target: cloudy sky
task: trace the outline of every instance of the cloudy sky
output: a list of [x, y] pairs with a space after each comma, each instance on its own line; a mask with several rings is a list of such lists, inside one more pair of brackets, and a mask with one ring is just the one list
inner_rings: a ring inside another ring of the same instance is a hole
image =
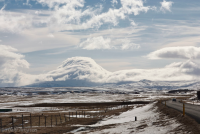
[[34, 76], [47, 73], [59, 66], [62, 62], [68, 58], [76, 56], [85, 57], [90, 57], [95, 60], [98, 64], [108, 71], [113, 72], [121, 70], [136, 69], [158, 69], [179, 67], [193, 70], [188, 72], [196, 76], [200, 70], [198, 67], [200, 55], [200, 1], [196, 0], [191, 1], [185, 0], [0, 0], [0, 71], [2, 72], [0, 76], [0, 81], [11, 81], [18, 78], [21, 72], [26, 75], [23, 79], [29, 78], [29, 75]]

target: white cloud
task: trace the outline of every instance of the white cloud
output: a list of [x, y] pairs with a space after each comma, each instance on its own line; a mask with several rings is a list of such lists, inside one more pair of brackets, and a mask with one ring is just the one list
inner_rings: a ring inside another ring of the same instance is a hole
[[[79, 37], [70, 33], [66, 32], [48, 32], [50, 31], [46, 28], [30, 28], [32, 29], [27, 29], [25, 30], [20, 34], [15, 35], [13, 39], [12, 37], [12, 40], [9, 38], [3, 40], [5, 44], [12, 46], [16, 48], [21, 52], [30, 52], [34, 51], [50, 49], [67, 47], [72, 46], [78, 45], [79, 43]], [[14, 43], [17, 42], [17, 44]], [[28, 43], [28, 48], [27, 46]]]
[[54, 38], [55, 36], [51, 33], [47, 35], [47, 37]]
[[3, 83], [13, 83], [19, 79], [18, 77], [22, 74], [21, 71], [21, 70], [25, 68], [29, 68], [29, 63], [25, 60], [23, 55], [16, 53], [18, 51], [14, 48], [9, 46], [1, 45], [0, 46], [0, 70], [1, 74], [0, 75], [0, 79], [3, 80]]
[[111, 49], [112, 47], [110, 45], [111, 40], [109, 38], [105, 39], [101, 36], [97, 37], [95, 37], [89, 38], [81, 43], [80, 43], [79, 47], [80, 47], [84, 49], [90, 50], [99, 49]]
[[131, 41], [127, 39], [123, 40], [123, 42], [121, 46], [121, 49], [124, 50], [130, 50], [139, 49], [140, 47], [140, 45], [138, 44], [131, 43]]
[[[73, 57], [66, 60], [56, 69], [45, 74], [37, 75], [31, 75], [20, 72], [18, 69], [12, 69], [15, 67], [7, 68], [3, 67], [5, 61], [1, 62], [1, 69], [0, 80], [0, 86], [8, 85], [8, 83], [13, 84], [12, 86], [20, 86], [35, 83], [35, 82], [50, 81], [63, 82], [68, 84], [72, 84], [76, 81], [80, 83], [80, 81], [88, 83], [92, 82], [97, 83], [114, 83], [128, 81], [138, 81], [144, 79], [159, 81], [172, 81], [191, 80], [195, 80], [200, 74], [200, 70], [199, 65], [191, 60], [185, 62], [173, 63], [169, 65], [164, 68], [150, 69], [132, 69], [113, 72], [109, 72], [97, 64], [93, 59], [85, 57]], [[24, 60], [22, 55], [15, 53], [17, 51], [13, 47], [1, 46], [1, 50], [6, 50], [9, 54], [4, 54], [2, 59], [6, 59], [6, 62], [14, 63], [13, 65], [16, 65], [15, 68], [19, 68], [14, 62], [19, 63], [20, 67], [23, 67], [29, 64]], [[13, 55], [15, 55], [16, 59], [13, 58]], [[87, 84], [84, 86], [88, 86]]]
[[73, 3], [74, 2], [78, 4], [75, 6], [81, 5], [81, 7], [84, 2], [84, 0], [37, 0], [38, 2], [44, 5], [46, 5], [50, 7], [50, 8], [54, 8], [54, 7], [62, 4], [66, 4]]
[[4, 11], [5, 5], [0, 11], [0, 31], [16, 33], [20, 32], [24, 29], [29, 28], [32, 26], [32, 16], [24, 14], [23, 15], [18, 13], [12, 12], [10, 12]]
[[31, 6], [30, 2], [29, 4], [30, 0], [26, 0], [26, 3], [23, 3], [23, 5]]
[[194, 76], [199, 76], [200, 74], [200, 68], [199, 64], [194, 61], [190, 59], [191, 60], [188, 60], [184, 62], [175, 62], [171, 64], [166, 66], [166, 68], [176, 68], [180, 69], [181, 72]]
[[0, 45], [0, 82], [0, 86], [22, 86], [31, 84], [35, 82], [42, 81], [47, 81], [51, 80], [52, 82], [52, 78], [49, 77], [45, 74], [35, 75], [31, 75], [24, 72], [27, 69], [29, 69], [30, 64], [25, 60], [25, 56], [19, 53], [18, 54], [18, 50], [10, 46], [2, 45]]
[[132, 20], [130, 20], [131, 24], [131, 26], [137, 26], [137, 24]]
[[38, 15], [42, 13], [40, 10], [38, 10], [34, 12], [36, 13], [34, 14]]
[[5, 9], [6, 5], [4, 5], [1, 9], [0, 11], [3, 11]]
[[93, 59], [86, 57], [72, 57], [63, 62], [61, 66], [54, 70], [49, 72], [46, 76], [51, 77], [52, 77], [54, 81], [66, 81], [66, 83], [71, 81], [72, 80], [84, 80], [88, 82], [105, 83], [115, 83], [125, 81], [140, 81], [138, 80], [146, 79], [158, 81], [173, 81], [190, 80], [194, 80], [195, 76], [199, 76], [200, 74], [200, 73], [197, 73], [199, 70], [198, 64], [194, 64], [193, 62], [188, 61], [180, 63], [179, 66], [174, 66], [170, 65], [164, 68], [150, 69], [135, 69], [123, 70], [114, 72], [110, 72], [104, 69], [96, 63]]
[[164, 12], [167, 11], [171, 11], [171, 9], [173, 2], [169, 1], [162, 0], [164, 1], [159, 3], [161, 3], [161, 7], [160, 10]]
[[200, 47], [187, 46], [183, 47], [171, 47], [163, 48], [159, 50], [153, 52], [146, 56], [150, 59], [154, 59], [169, 58], [173, 58], [188, 59], [199, 59], [200, 57]]
[[[47, 22], [50, 27], [54, 29], [65, 30], [87, 29], [92, 28], [97, 28], [97, 29], [103, 25], [104, 24], [111, 24], [115, 26], [119, 23], [119, 19], [125, 19], [128, 15], [132, 14], [137, 15], [141, 12], [146, 12], [151, 8], [143, 5], [143, 1], [141, 0], [121, 0], [122, 7], [118, 9], [114, 9], [110, 8], [107, 12], [100, 12], [102, 11], [102, 7], [100, 4], [99, 8], [94, 9], [90, 7], [88, 7], [84, 10], [80, 9], [84, 7], [84, 0], [50, 0], [52, 1], [46, 0], [36, 0], [41, 4], [49, 6], [49, 7], [54, 10], [50, 18]], [[87, 19], [83, 21], [82, 19], [83, 17], [87, 17]]]
[[111, 1], [113, 8], [115, 4], [118, 4], [118, 1], [116, 0], [111, 0]]
[[127, 14], [131, 14], [138, 15], [140, 11], [141, 12], [146, 12], [150, 9], [152, 8], [148, 7], [145, 7], [143, 4], [143, 0], [121, 0], [122, 7], [120, 9], [122, 13]]
[[68, 60], [63, 61], [63, 63], [56, 69], [47, 73], [48, 78], [49, 77], [52, 77], [55, 81], [59, 81], [74, 80], [87, 80], [93, 82], [103, 82], [103, 81], [105, 77], [111, 73], [104, 69], [96, 63], [93, 59], [86, 57], [73, 57], [71, 58], [66, 59]]
[[113, 24], [111, 25], [116, 26], [118, 24], [118, 20], [121, 19], [125, 19], [127, 16], [128, 15], [132, 14], [137, 15], [141, 12], [146, 12], [151, 8], [149, 7], [145, 7], [142, 0], [121, 0], [122, 7], [118, 9], [109, 9], [109, 11], [98, 15], [96, 15], [82, 25], [88, 28], [92, 28], [96, 27], [98, 28], [102, 25], [106, 23]]
[[[80, 43], [79, 47], [82, 47], [80, 48], [89, 50], [102, 49], [114, 49], [129, 50], [133, 50], [141, 48], [139, 44], [132, 43], [131, 40], [127, 39], [122, 39], [116, 40], [108, 38], [105, 39], [103, 36], [97, 36], [99, 37], [94, 37], [86, 38], [88, 39]], [[117, 43], [116, 45], [114, 42], [115, 40]]]
[[0, 59], [1, 67], [4, 66], [2, 67], [11, 68], [19, 68], [17, 67], [27, 68], [29, 67], [29, 63], [25, 60], [24, 61], [24, 56], [15, 52], [18, 50], [14, 48], [9, 46], [1, 45], [0, 46], [0, 57], [1, 57]]

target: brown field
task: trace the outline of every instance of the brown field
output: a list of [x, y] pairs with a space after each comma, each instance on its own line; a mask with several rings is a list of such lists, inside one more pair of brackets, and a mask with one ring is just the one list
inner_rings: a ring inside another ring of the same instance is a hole
[[[63, 107], [57, 107], [61, 109], [60, 111], [46, 111], [42, 113], [31, 113], [31, 114], [27, 112], [19, 113], [2, 113], [2, 129], [3, 133], [8, 134], [12, 131], [16, 129], [28, 129], [32, 130], [36, 128], [37, 132], [33, 132], [31, 133], [55, 134], [66, 133], [78, 128], [80, 127], [76, 125], [89, 125], [94, 124], [103, 119], [104, 118], [109, 118], [109, 117], [114, 115], [118, 115], [121, 113], [133, 108], [133, 105], [108, 105], [104, 104], [99, 107], [89, 106], [79, 107], [81, 106]], [[22, 123], [22, 113], [23, 115], [23, 126]], [[16, 131], [15, 134], [22, 133]], [[9, 129], [9, 132], [4, 130]], [[12, 123], [12, 116], [13, 118], [13, 122], [15, 123]], [[66, 111], [62, 109], [66, 109], [68, 111]]]

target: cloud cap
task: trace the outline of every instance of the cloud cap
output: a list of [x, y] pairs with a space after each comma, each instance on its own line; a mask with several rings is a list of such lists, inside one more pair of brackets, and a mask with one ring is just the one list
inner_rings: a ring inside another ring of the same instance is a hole
[[188, 46], [184, 46], [186, 47], [171, 47], [163, 48], [159, 50], [152, 52], [146, 56], [148, 57], [146, 58], [153, 59], [164, 59], [162, 58], [169, 59], [169, 58], [176, 59], [174, 58], [179, 59], [199, 59], [200, 57], [200, 47]]

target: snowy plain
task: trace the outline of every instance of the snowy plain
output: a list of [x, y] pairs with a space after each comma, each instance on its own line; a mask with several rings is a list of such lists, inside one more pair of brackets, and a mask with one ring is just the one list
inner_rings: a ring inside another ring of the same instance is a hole
[[[62, 109], [57, 108], [45, 107], [36, 107], [32, 108], [14, 107], [20, 105], [27, 105], [41, 103], [65, 103], [88, 102], [98, 102], [131, 101], [155, 101], [159, 99], [163, 99], [181, 97], [188, 96], [188, 94], [175, 94], [171, 95], [167, 93], [167, 90], [151, 90], [145, 91], [145, 89], [138, 90], [133, 92], [128, 89], [112, 89], [88, 87], [83, 88], [72, 88], [68, 89], [62, 88], [30, 88], [29, 90], [21, 88], [17, 89], [7, 89], [2, 90], [0, 98], [0, 108], [12, 108], [13, 110], [10, 114], [22, 112], [28, 113], [55, 112], [62, 112]], [[79, 133], [77, 134], [86, 133], [101, 134], [108, 133], [112, 134], [117, 133], [128, 134], [126, 133], [141, 134], [164, 134], [173, 133], [171, 131], [178, 127], [180, 124], [176, 122], [176, 120], [170, 119], [166, 116], [161, 117], [161, 113], [158, 112], [156, 106], [155, 108], [153, 103], [142, 106], [140, 105], [135, 105], [134, 108], [117, 116], [110, 116], [109, 118], [105, 118], [101, 121], [95, 124], [87, 126], [79, 126], [79, 130], [74, 130], [73, 133]], [[65, 109], [64, 112], [73, 111], [73, 109]], [[137, 121], [135, 121], [135, 116], [137, 116]], [[81, 92], [76, 92], [79, 90]], [[165, 122], [164, 124], [161, 122]], [[0, 116], [6, 116], [2, 115]]]
[[[156, 112], [157, 108], [155, 106], [154, 108], [154, 103], [143, 106], [139, 107], [136, 108], [136, 106], [132, 109], [119, 115], [120, 116], [114, 116], [110, 118], [106, 118], [99, 122], [93, 125], [86, 126], [82, 126], [81, 125], [79, 129], [73, 131], [74, 133], [79, 134], [87, 133], [92, 134], [105, 134], [103, 133], [110, 134], [168, 134], [173, 132], [171, 131], [180, 125], [180, 124], [176, 122], [176, 120], [169, 119], [166, 115], [163, 119], [162, 117], [162, 122], [165, 122], [165, 124], [159, 123], [161, 121], [160, 117], [160, 113]], [[137, 121], [135, 121], [135, 116], [137, 116]], [[102, 127], [99, 130], [98, 127]], [[157, 125], [154, 124], [158, 123], [157, 124]]]

